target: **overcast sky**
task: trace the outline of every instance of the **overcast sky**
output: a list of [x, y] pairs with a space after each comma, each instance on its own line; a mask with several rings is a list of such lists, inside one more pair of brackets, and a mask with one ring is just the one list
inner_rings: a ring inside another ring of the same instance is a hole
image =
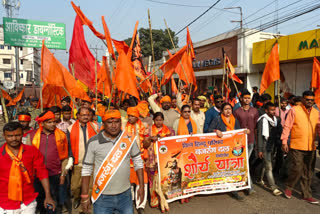
[[[138, 19], [140, 27], [148, 28], [148, 21], [147, 10], [150, 9], [153, 29], [165, 29], [164, 20], [165, 17], [170, 28], [176, 32], [180, 30], [210, 7], [217, 0], [107, 0], [74, 0], [75, 4], [80, 6], [85, 15], [92, 21], [97, 30], [103, 32], [101, 21], [101, 15], [105, 16], [111, 35], [114, 39], [123, 40], [132, 36], [134, 25]], [[287, 15], [298, 9], [312, 4], [319, 3], [319, 0], [255, 0], [221, 0], [217, 5], [189, 27], [193, 42], [200, 41], [233, 29], [239, 27], [239, 23], [231, 23], [231, 20], [240, 20], [240, 16], [239, 9], [225, 10], [222, 8], [231, 7], [242, 7], [244, 23], [244, 28], [256, 28], [265, 23], [274, 20], [276, 16], [273, 12], [278, 8], [278, 18]], [[19, 12], [16, 16], [20, 18], [44, 21], [60, 22], [66, 24], [66, 32], [67, 48], [69, 48], [71, 42], [75, 13], [69, 0], [21, 0], [21, 5]], [[282, 24], [278, 25], [278, 31], [282, 34], [290, 34], [315, 29], [320, 23], [320, 9], [319, 9]], [[85, 25], [85, 36], [89, 47], [97, 47], [104, 50], [98, 52], [99, 58], [105, 54], [105, 48], [101, 41], [92, 34]], [[61, 62], [66, 66], [68, 61], [68, 56], [65, 51], [53, 51]], [[180, 46], [184, 45], [186, 32], [184, 31], [179, 34], [179, 42]], [[276, 32], [275, 27], [264, 30], [270, 32]], [[1, 15], [6, 16], [5, 10], [1, 6]], [[176, 4], [178, 5], [169, 5], [163, 3]]]

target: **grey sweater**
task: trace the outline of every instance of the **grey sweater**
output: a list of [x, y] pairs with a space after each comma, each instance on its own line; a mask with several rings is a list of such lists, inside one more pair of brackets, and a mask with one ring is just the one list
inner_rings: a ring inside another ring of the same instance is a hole
[[[102, 131], [97, 135], [96, 135], [90, 139], [88, 143], [88, 147], [83, 163], [82, 176], [91, 176], [94, 169], [94, 177], [96, 176], [97, 172], [103, 161], [108, 154], [111, 150], [123, 132], [121, 131], [116, 139], [110, 139], [105, 136]], [[113, 176], [110, 181], [108, 185], [102, 193], [102, 194], [107, 195], [114, 195], [122, 193], [130, 188], [130, 157], [132, 158], [134, 165], [135, 170], [143, 168], [143, 161], [141, 158], [141, 153], [139, 148], [136, 142], [133, 142], [131, 149], [128, 154], [123, 161], [117, 171]]]

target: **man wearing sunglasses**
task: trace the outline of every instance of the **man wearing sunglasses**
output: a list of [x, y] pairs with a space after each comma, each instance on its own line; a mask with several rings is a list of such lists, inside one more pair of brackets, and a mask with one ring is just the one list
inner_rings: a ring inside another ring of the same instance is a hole
[[[311, 185], [316, 159], [316, 147], [315, 143], [317, 132], [317, 127], [319, 124], [319, 112], [313, 107], [315, 95], [312, 91], [305, 91], [303, 94], [302, 104], [292, 107], [288, 113], [281, 138], [283, 151], [289, 155], [288, 177], [286, 183], [286, 188], [284, 192], [285, 196], [289, 199], [292, 195], [292, 190], [300, 179], [300, 182], [303, 201], [313, 204], [318, 204], [319, 202], [312, 197]], [[286, 142], [291, 131], [291, 136], [290, 145]]]
[[204, 128], [203, 132], [206, 133], [208, 133], [208, 130], [209, 126], [214, 119], [220, 114], [220, 109], [224, 101], [223, 102], [223, 97], [220, 95], [216, 95], [214, 98], [214, 100], [215, 106], [211, 107], [207, 112], [206, 110], [205, 117]]

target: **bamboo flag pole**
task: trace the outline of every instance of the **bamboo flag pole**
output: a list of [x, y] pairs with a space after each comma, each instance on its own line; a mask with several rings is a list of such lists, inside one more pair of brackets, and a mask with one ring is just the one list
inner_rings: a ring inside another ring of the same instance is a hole
[[[148, 18], [149, 26], [150, 34], [151, 48], [152, 52], [153, 64], [153, 70], [155, 70], [155, 59], [154, 50], [153, 43], [152, 32], [152, 28], [150, 15], [150, 11], [148, 8]], [[153, 80], [152, 82], [152, 91], [153, 89]]]
[[43, 83], [41, 79], [40, 84], [40, 110], [42, 114], [43, 110], [43, 96], [42, 92], [43, 88]]
[[137, 84], [138, 87], [145, 81], [151, 77], [151, 76], [157, 72], [155, 69], [151, 74]]
[[222, 85], [222, 96], [224, 96], [224, 89], [225, 75], [225, 66], [226, 62], [225, 53], [223, 55], [223, 63], [224, 61], [223, 66], [223, 70]]
[[280, 94], [280, 82], [281, 80], [276, 81], [278, 82], [277, 86], [278, 96], [278, 102], [279, 114], [280, 119], [281, 117], [281, 109]]
[[6, 123], [10, 122], [9, 121], [6, 107], [4, 98], [2, 92], [1, 88], [0, 90], [1, 102], [1, 104], [3, 108], [5, 122]]
[[[114, 83], [112, 83], [111, 89], [111, 93], [109, 99], [108, 106], [107, 110], [109, 110], [112, 98], [113, 97]], [[113, 62], [111, 58], [112, 57], [109, 57], [109, 61], [111, 73], [111, 78], [110, 78], [112, 82], [112, 78], [114, 74], [113, 66]]]
[[[164, 20], [168, 34], [170, 38], [172, 44], [175, 50], [176, 53], [176, 48], [174, 43], [173, 40], [173, 39], [170, 33], [169, 28], [165, 19]], [[189, 85], [189, 81], [186, 74], [184, 67], [182, 64], [181, 60], [179, 60], [179, 63], [181, 66], [186, 79], [188, 85]], [[179, 78], [178, 87], [180, 88], [178, 89], [180, 92], [181, 79]]]
[[97, 88], [97, 61], [95, 58], [95, 108], [97, 111], [97, 102], [98, 104], [97, 97], [98, 93]]
[[76, 106], [77, 109], [79, 109], [79, 107], [72, 96], [71, 95], [67, 89], [63, 86], [64, 91], [65, 91], [72, 101]]
[[231, 91], [230, 85], [229, 87], [229, 78], [228, 74], [229, 76], [229, 72], [227, 69], [226, 73], [226, 77], [227, 81], [226, 79], [227, 83], [226, 96], [227, 101], [229, 101], [229, 96], [228, 89], [230, 88]]

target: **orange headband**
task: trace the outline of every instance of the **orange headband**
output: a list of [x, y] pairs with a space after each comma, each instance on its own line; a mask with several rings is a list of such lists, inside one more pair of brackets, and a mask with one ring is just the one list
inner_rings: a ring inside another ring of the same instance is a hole
[[109, 110], [107, 111], [106, 111], [102, 118], [103, 121], [105, 121], [109, 119], [114, 118], [120, 119], [121, 117], [120, 111], [118, 110]]
[[162, 97], [160, 101], [160, 105], [161, 104], [164, 102], [171, 102], [171, 98], [167, 95], [167, 96]]
[[41, 117], [39, 117], [37, 118], [37, 122], [40, 123], [47, 120], [51, 119], [55, 119], [55, 116], [53, 112], [51, 111], [49, 111]]
[[149, 112], [148, 103], [145, 101], [140, 101], [142, 102], [138, 102], [140, 103], [136, 106], [139, 112], [139, 113], [142, 117], [146, 117], [147, 116]]
[[137, 107], [128, 107], [127, 112], [128, 117], [129, 115], [132, 116], [139, 118], [139, 112]]
[[27, 115], [19, 115], [18, 118], [19, 121], [25, 121], [30, 122], [31, 121], [31, 117]]

